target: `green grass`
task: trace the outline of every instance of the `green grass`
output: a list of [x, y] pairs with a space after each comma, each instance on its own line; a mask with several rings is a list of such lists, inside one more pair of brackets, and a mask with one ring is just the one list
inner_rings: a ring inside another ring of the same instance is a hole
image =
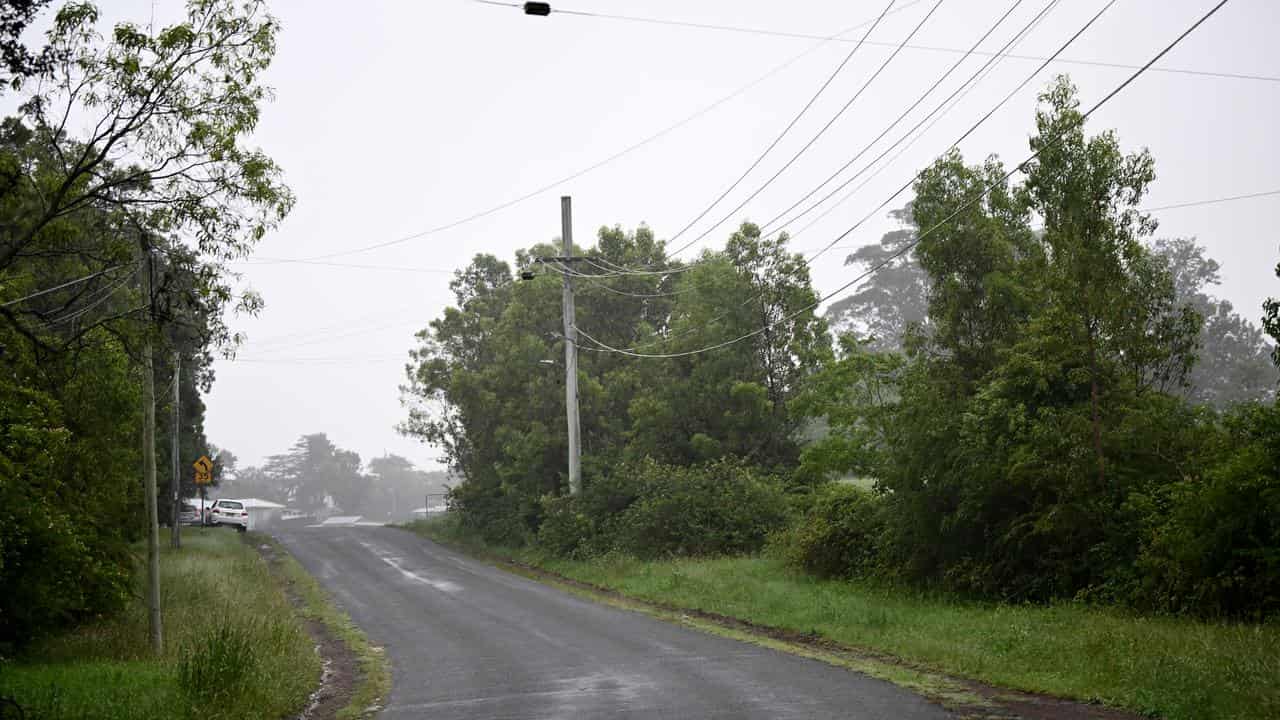
[[[27, 712], [26, 718], [53, 719], [153, 720], [157, 718], [279, 718], [301, 710], [320, 675], [320, 663], [313, 644], [280, 587], [253, 548], [230, 530], [192, 529], [185, 532], [181, 551], [163, 550], [161, 561], [162, 608], [165, 645], [163, 655], [153, 656], [149, 649], [146, 608], [141, 601], [132, 602], [124, 613], [41, 642], [0, 665], [0, 696], [12, 696]], [[202, 679], [182, 683], [180, 676]]]
[[271, 538], [264, 536], [255, 536], [255, 542], [270, 542], [277, 551], [277, 571], [301, 599], [303, 614], [324, 624], [330, 632], [339, 638], [356, 654], [361, 674], [351, 701], [337, 715], [338, 720], [350, 720], [375, 713], [390, 689], [391, 680], [389, 663], [382, 648], [370, 643], [364, 633], [355, 626], [347, 615], [336, 608], [316, 580], [285, 550]]
[[473, 551], [480, 550], [531, 564], [568, 578], [615, 590], [635, 599], [726, 615], [762, 625], [821, 636], [848, 646], [896, 656], [917, 666], [1010, 688], [1102, 703], [1172, 720], [1215, 718], [1246, 720], [1280, 718], [1280, 625], [1218, 624], [1179, 618], [1143, 616], [1079, 603], [1049, 606], [980, 604], [859, 582], [822, 581], [792, 572], [770, 557], [691, 559], [650, 562], [612, 556], [586, 562], [549, 558], [534, 551], [482, 547], [459, 534], [448, 522], [413, 523], [413, 531]]

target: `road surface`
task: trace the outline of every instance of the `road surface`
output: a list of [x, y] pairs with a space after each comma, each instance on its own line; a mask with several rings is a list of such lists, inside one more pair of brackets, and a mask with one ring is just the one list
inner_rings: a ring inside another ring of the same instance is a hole
[[410, 533], [392, 528], [364, 526], [296, 528], [275, 532], [283, 543], [321, 582], [374, 643], [385, 647], [393, 669], [393, 686], [381, 719], [561, 718], [831, 718], [925, 720], [950, 717], [944, 710], [894, 685], [815, 661], [686, 628], [636, 613], [597, 604], [466, 557]]

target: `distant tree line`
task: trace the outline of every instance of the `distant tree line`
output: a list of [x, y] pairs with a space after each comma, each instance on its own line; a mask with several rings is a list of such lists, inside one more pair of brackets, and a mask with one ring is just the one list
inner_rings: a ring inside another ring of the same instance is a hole
[[[888, 264], [827, 314], [838, 336], [809, 308], [816, 298], [805, 263], [777, 236], [745, 223], [721, 248], [685, 264], [672, 259], [650, 230], [601, 229], [595, 247], [579, 248], [608, 279], [575, 278], [581, 353], [579, 370], [585, 485], [582, 495], [567, 496], [559, 274], [545, 271], [519, 282], [516, 273], [534, 269], [533, 256], [562, 254], [549, 244], [517, 253], [515, 270], [492, 256], [478, 256], [451, 284], [457, 303], [420, 333], [404, 394], [411, 410], [401, 429], [443, 448], [463, 481], [450, 492], [459, 529], [508, 546], [530, 543], [569, 557], [621, 552], [643, 556], [773, 551], [798, 569], [822, 575], [879, 578], [1008, 602], [1082, 599], [1154, 610], [1261, 619], [1280, 610], [1280, 413], [1275, 394], [1276, 301], [1266, 303], [1259, 327], [1207, 290], [1218, 281], [1217, 264], [1191, 239], [1152, 240], [1157, 223], [1138, 209], [1156, 173], [1148, 153], [1124, 153], [1113, 132], [1086, 135], [1073, 86], [1061, 78], [1041, 95], [1031, 147], [1039, 154], [1013, 174], [995, 157], [973, 166], [952, 152], [919, 176], [911, 205], [896, 213], [903, 227], [850, 257], [854, 264]], [[684, 353], [745, 336], [745, 340], [704, 352]], [[669, 357], [635, 358], [604, 347]]]
[[323, 432], [302, 436], [286, 453], [270, 456], [262, 466], [239, 467], [233, 455], [224, 451], [219, 455], [225, 465], [223, 480], [218, 490], [223, 497], [259, 498], [277, 502], [301, 512], [366, 516], [370, 520], [407, 520], [413, 511], [425, 505], [427, 493], [442, 494], [447, 490], [448, 478], [447, 473], [418, 470], [407, 458], [391, 454], [371, 459], [365, 467], [357, 453], [339, 448]]

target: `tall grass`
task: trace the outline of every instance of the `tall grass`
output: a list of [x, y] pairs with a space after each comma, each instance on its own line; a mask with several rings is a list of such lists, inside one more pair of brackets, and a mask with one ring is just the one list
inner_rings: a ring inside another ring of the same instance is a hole
[[123, 613], [38, 644], [0, 666], [0, 696], [13, 696], [31, 718], [143, 720], [158, 718], [278, 718], [300, 709], [320, 676], [320, 662], [310, 639], [262, 560], [236, 533], [215, 529], [192, 529], [185, 532], [181, 551], [164, 550], [160, 561], [165, 643], [164, 653], [157, 658], [149, 651], [146, 608], [136, 601]]

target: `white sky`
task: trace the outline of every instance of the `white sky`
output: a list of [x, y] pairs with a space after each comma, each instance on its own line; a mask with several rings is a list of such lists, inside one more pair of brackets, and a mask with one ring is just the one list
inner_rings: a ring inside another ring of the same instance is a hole
[[[814, 41], [562, 15], [540, 18], [464, 0], [350, 2], [278, 0], [271, 5], [284, 27], [268, 82], [276, 91], [254, 140], [282, 165], [299, 202], [280, 230], [260, 244], [259, 257], [315, 257], [401, 237], [487, 209], [594, 163], [680, 120], [815, 45]], [[207, 435], [249, 464], [285, 449], [301, 434], [322, 431], [366, 460], [389, 450], [432, 470], [438, 452], [392, 430], [404, 415], [397, 388], [413, 335], [449, 303], [448, 273], [402, 272], [294, 264], [245, 264], [244, 280], [267, 298], [262, 316], [232, 321], [251, 338], [237, 362], [220, 361], [208, 404]], [[559, 236], [559, 194], [574, 197], [575, 239], [588, 245], [601, 225], [648, 223], [664, 239], [698, 213], [772, 140], [852, 46], [832, 41], [741, 96], [670, 134], [592, 173], [480, 220], [385, 249], [333, 259], [340, 262], [454, 270], [482, 251], [510, 259], [514, 249]], [[1159, 175], [1146, 205], [1153, 206], [1280, 189], [1276, 136], [1280, 83], [1152, 72], [1145, 75], [1093, 117], [1091, 131], [1115, 128], [1125, 149], [1151, 148]], [[810, 151], [753, 203], [703, 242], [719, 246], [739, 219], [767, 220], [860, 150], [959, 56], [907, 49]], [[1162, 212], [1160, 236], [1196, 236], [1223, 265], [1219, 293], [1256, 322], [1264, 296], [1280, 294], [1273, 270], [1280, 254], [1274, 229], [1280, 196]], [[884, 3], [634, 0], [564, 0], [553, 7], [826, 35], [876, 16]], [[1233, 0], [1160, 63], [1161, 67], [1280, 76], [1280, 4], [1270, 0]], [[797, 249], [815, 249], [871, 211], [1030, 72], [1037, 63], [1009, 59], [873, 183], [793, 242]], [[1205, 12], [1210, 0], [1121, 0], [1062, 57], [1140, 65]], [[1026, 157], [1035, 97], [1053, 72], [1070, 72], [1087, 107], [1125, 78], [1129, 70], [1055, 64], [961, 146], [971, 163], [994, 152], [1011, 164]], [[721, 217], [816, 132], [889, 54], [890, 48], [865, 46], [771, 158], [708, 221]], [[946, 0], [913, 43], [967, 49], [1009, 5], [1008, 0]], [[1101, 0], [1064, 0], [1017, 50], [1030, 55], [1048, 55], [1105, 3]], [[812, 275], [820, 292], [830, 291], [852, 277], [843, 250], [818, 259]], [[935, 0], [928, 0], [887, 18], [871, 39], [900, 42]], [[148, 0], [104, 1], [105, 18], [147, 21], [153, 6]], [[996, 49], [1046, 2], [1026, 0], [983, 48]], [[889, 226], [882, 213], [841, 244], [874, 243]], [[180, 17], [180, 3], [155, 2], [157, 26]], [[948, 82], [945, 93], [982, 63], [972, 58]]]

